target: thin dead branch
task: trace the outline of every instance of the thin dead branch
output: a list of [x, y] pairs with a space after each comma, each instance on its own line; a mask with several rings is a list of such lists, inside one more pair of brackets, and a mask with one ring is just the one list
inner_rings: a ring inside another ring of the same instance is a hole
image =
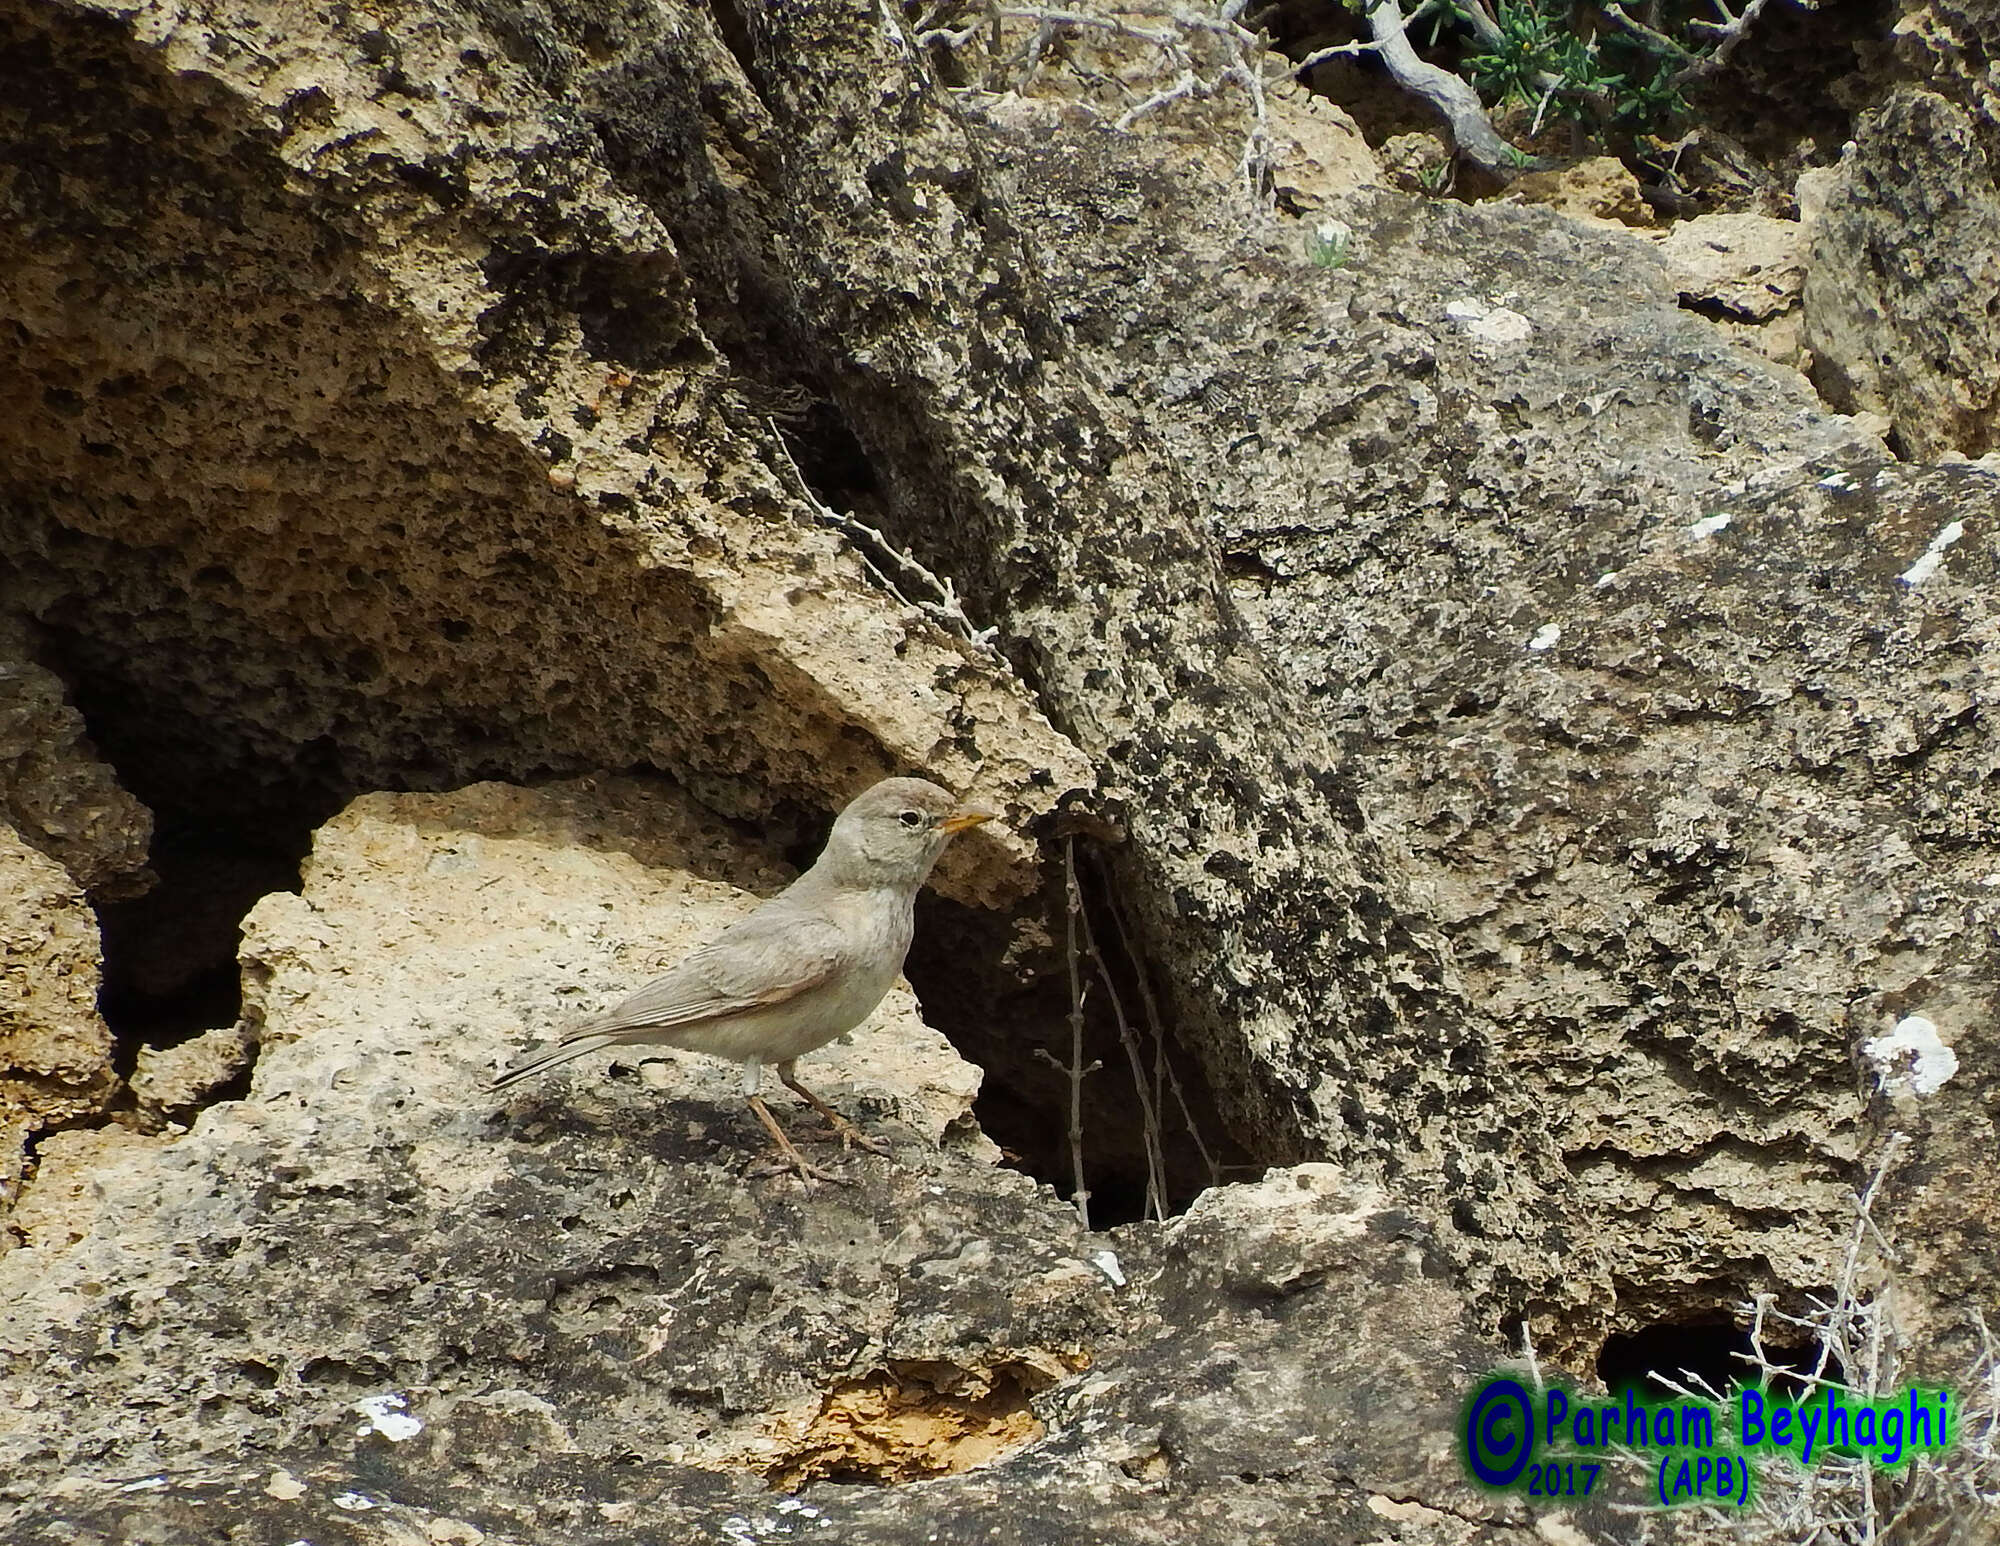
[[[885, 533], [851, 515], [831, 510], [810, 487], [773, 421], [765, 421], [789, 471], [794, 494], [806, 504], [818, 521], [847, 537], [871, 573], [903, 605], [922, 614], [944, 630], [980, 650], [997, 654], [998, 629], [976, 627], [967, 614], [951, 580], [936, 574], [912, 555], [894, 544]], [[922, 590], [914, 595], [903, 587], [912, 582]]]
[[1223, 1169], [1204, 1142], [1181, 1083], [1167, 1055], [1167, 1034], [1165, 1021], [1122, 912], [1114, 903], [1110, 911], [1121, 951], [1133, 965], [1142, 1007], [1154, 1048], [1153, 1079], [1155, 1111], [1163, 1109], [1162, 1086], [1172, 1094], [1188, 1135], [1207, 1171], [1210, 1185], [1222, 1185]]
[[[1155, 1099], [1148, 1086], [1144, 1061], [1135, 1031], [1129, 1021], [1104, 956], [1095, 939], [1088, 912], [1079, 908], [1077, 915], [1081, 928], [1084, 947], [1088, 952], [1107, 993], [1122, 1046], [1127, 1054], [1142, 1115], [1141, 1139], [1147, 1167], [1146, 1216], [1163, 1223], [1168, 1215], [1168, 1191], [1162, 1143], [1162, 1129]], [[1073, 837], [1066, 840], [1066, 855], [1073, 852]], [[1073, 858], [1066, 858], [1066, 865], [1073, 875]]]
[[1066, 1076], [1069, 1088], [1067, 1135], [1071, 1157], [1073, 1184], [1072, 1200], [1084, 1229], [1090, 1228], [1089, 1205], [1090, 1193], [1085, 1178], [1082, 1109], [1083, 1080], [1102, 1065], [1084, 1060], [1084, 985], [1080, 966], [1079, 931], [1083, 905], [1075, 873], [1074, 838], [1065, 838], [1064, 855], [1067, 971], [1071, 995], [1070, 1027], [1071, 1037], [1070, 1060], [1067, 1068], [1044, 1049], [1035, 1049], [1040, 1057]]

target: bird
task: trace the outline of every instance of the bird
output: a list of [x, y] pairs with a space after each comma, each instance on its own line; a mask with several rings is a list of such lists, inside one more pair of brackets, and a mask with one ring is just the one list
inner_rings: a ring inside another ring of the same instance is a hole
[[743, 1068], [743, 1096], [776, 1147], [779, 1171], [790, 1169], [808, 1189], [814, 1180], [846, 1180], [805, 1161], [760, 1096], [763, 1065], [775, 1062], [780, 1081], [819, 1112], [843, 1141], [883, 1154], [888, 1148], [864, 1135], [796, 1078], [795, 1061], [866, 1021], [899, 975], [914, 932], [914, 899], [953, 835], [995, 818], [995, 813], [960, 801], [941, 786], [921, 778], [893, 777], [874, 784], [843, 808], [816, 863], [787, 887], [609, 1011], [584, 1021], [550, 1047], [497, 1074], [491, 1087], [503, 1089], [608, 1046], [663, 1046], [737, 1060]]

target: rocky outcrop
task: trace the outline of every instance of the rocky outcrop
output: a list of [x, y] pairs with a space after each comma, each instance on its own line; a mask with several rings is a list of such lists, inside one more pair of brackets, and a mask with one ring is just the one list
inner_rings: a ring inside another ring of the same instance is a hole
[[110, 768], [97, 758], [59, 679], [27, 657], [27, 632], [15, 618], [0, 615], [0, 1206], [12, 1200], [30, 1141], [46, 1130], [103, 1115], [118, 1089], [112, 1037], [97, 1008], [100, 975], [99, 928], [88, 899], [105, 900], [142, 891], [150, 878], [145, 869], [151, 814], [120, 786]]
[[44, 1129], [100, 1114], [117, 1088], [111, 1035], [98, 1013], [99, 958], [96, 922], [79, 887], [59, 865], [21, 840], [13, 830], [0, 823], [0, 1207], [13, 1201], [29, 1139]]
[[284, 1540], [925, 1539], [974, 1519], [1003, 1522], [1018, 1540], [1084, 1518], [1098, 1540], [1224, 1542], [1289, 1517], [1305, 1539], [1336, 1539], [1426, 1498], [1413, 1540], [1528, 1539], [1518, 1507], [1472, 1493], [1443, 1446], [1466, 1371], [1494, 1357], [1417, 1223], [1377, 1186], [1320, 1164], [1213, 1194], [1176, 1223], [1091, 1237], [1048, 1191], [1005, 1169], [966, 1117], [978, 1078], [897, 994], [886, 1016], [810, 1061], [808, 1079], [896, 1151], [838, 1160], [855, 1182], [802, 1194], [788, 1177], [753, 1175], [765, 1141], [741, 1106], [735, 1068], [691, 1055], [628, 1053], [498, 1097], [486, 1080], [517, 1048], [648, 976], [655, 962], [743, 910], [784, 871], [660, 781], [604, 781], [529, 791], [501, 786], [360, 800], [319, 835], [301, 895], [270, 898], [246, 925], [252, 1016], [264, 1043], [248, 1097], [209, 1107], [184, 1137], [58, 1145], [23, 1212], [29, 1243], [0, 1258], [0, 1485], [10, 1542], [133, 1538], [170, 1546], [228, 1528]]
[[[22, 86], [7, 127], [15, 217], [6, 224], [4, 309], [19, 337], [0, 383], [8, 595], [40, 624], [39, 656], [99, 702], [100, 734], [146, 766], [154, 798], [223, 825], [329, 811], [358, 790], [647, 765], [680, 769], [717, 808], [769, 820], [784, 801], [823, 809], [880, 775], [909, 766], [1002, 796], [1070, 786], [1083, 766], [990, 660], [896, 601], [795, 487], [771, 415], [690, 291], [688, 263], [643, 195], [610, 179], [588, 119], [558, 102], [522, 36], [520, 60], [472, 18], [399, 37], [334, 7], [301, 21], [275, 49], [235, 46], [222, 19], [132, 20], [115, 8], [27, 6], [6, 15], [7, 74]], [[964, 883], [966, 895], [1018, 894], [1018, 862]]]
[[148, 881], [144, 871], [151, 831], [151, 814], [121, 786], [86, 738], [83, 720], [69, 700], [60, 679], [30, 659], [29, 631], [15, 618], [0, 613], [0, 811], [22, 839], [60, 865], [81, 888], [104, 901], [143, 892]]
[[1815, 380], [1838, 407], [1887, 415], [1906, 454], [1921, 460], [1953, 451], [1976, 457], [2000, 446], [2000, 334], [1989, 302], [2000, 284], [2000, 125], [1995, 116], [1994, 56], [2000, 41], [2000, 14], [1985, 0], [1908, 1], [1896, 26], [1898, 57], [1911, 78], [1863, 117], [1815, 230], [1806, 295], [1806, 342], [1815, 355]]
[[[1302, 1516], [1342, 1540], [1380, 1520], [1454, 1539], [1514, 1523], [1455, 1482], [1448, 1435], [1466, 1375], [1521, 1331], [1580, 1371], [1613, 1329], [1715, 1316], [1754, 1292], [1794, 1305], [1831, 1281], [1850, 1230], [1845, 1191], [1890, 1124], [1916, 1135], [1877, 1222], [1928, 1236], [1910, 1333], [1940, 1351], [1995, 1270], [1980, 1172], [1991, 1028], [1990, 484], [1979, 472], [1901, 472], [1867, 433], [1679, 307], [1681, 284], [1641, 240], [1536, 209], [1419, 202], [1352, 174], [1334, 119], [1273, 97], [1272, 122], [1313, 164], [1271, 178], [1305, 226], [1243, 201], [1236, 156], [1192, 156], [1170, 110], [1119, 133], [1072, 91], [953, 95], [879, 7], [812, 0], [765, 10], [290, 12], [15, 8], [1, 298], [19, 343], [0, 370], [5, 581], [114, 764], [178, 823], [320, 829], [299, 892], [267, 895], [245, 929], [243, 1023], [134, 1059], [134, 1099], [185, 1135], [57, 1134], [15, 1218], [0, 1446], [21, 1529], [192, 1532], [234, 1488], [281, 1538], [629, 1535], [825, 1517], [890, 1540], [907, 1505], [848, 1484], [922, 1477], [937, 1522], [989, 1515], [1003, 1487], [1024, 1530], [1230, 1541]], [[913, 767], [1007, 805], [1007, 829], [953, 848], [911, 968], [931, 1012], [1010, 1092], [1038, 1170], [1060, 1172], [1069, 986], [1061, 855], [1102, 946], [1076, 973], [1109, 1067], [1088, 1078], [1093, 1124], [1136, 1123], [1111, 996], [1169, 1041], [1191, 1105], [1252, 1163], [1302, 1167], [1202, 1201], [1180, 1225], [1086, 1237], [1051, 1196], [988, 1163], [965, 1068], [903, 1001], [829, 1068], [829, 1093], [895, 1137], [900, 1168], [854, 1159], [860, 1187], [801, 1200], [756, 1179], [729, 1072], [671, 1059], [490, 1101], [482, 1080], [510, 1043], [632, 986], [805, 855], [817, 819], [872, 776]], [[1962, 1071], [1914, 1104], [1860, 1049], [1912, 1018], [1956, 1048]]]

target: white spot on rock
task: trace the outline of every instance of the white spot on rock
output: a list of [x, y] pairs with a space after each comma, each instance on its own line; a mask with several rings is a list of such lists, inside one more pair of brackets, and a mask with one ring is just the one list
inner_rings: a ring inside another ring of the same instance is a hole
[[288, 1471], [281, 1468], [273, 1472], [263, 1488], [264, 1493], [280, 1501], [290, 1501], [304, 1495], [307, 1490], [306, 1485]]
[[422, 1431], [424, 1423], [412, 1416], [405, 1415], [406, 1399], [402, 1394], [392, 1392], [366, 1398], [354, 1403], [353, 1408], [366, 1419], [357, 1429], [358, 1436], [378, 1433], [393, 1443], [399, 1443], [414, 1437]]
[[1819, 487], [1838, 492], [1846, 492], [1854, 490], [1857, 486], [1856, 479], [1848, 472], [1843, 469], [1817, 481]]
[[1712, 536], [1727, 528], [1732, 518], [1730, 513], [1725, 512], [1707, 517], [1692, 524], [1687, 530], [1691, 540], [1700, 541]]
[[378, 1506], [377, 1501], [364, 1494], [350, 1491], [335, 1495], [332, 1500], [334, 1506], [348, 1512], [362, 1512], [372, 1510]]
[[123, 1485], [119, 1489], [120, 1493], [152, 1492], [165, 1490], [169, 1484], [164, 1474], [140, 1479]]
[[1964, 535], [1964, 523], [1955, 519], [1939, 533], [1912, 566], [1898, 577], [1903, 582], [1912, 586], [1923, 583], [1934, 575], [1942, 565], [1945, 552]]
[[1957, 1072], [1958, 1062], [1955, 1053], [1942, 1041], [1935, 1023], [1924, 1016], [1909, 1016], [1899, 1021], [1890, 1034], [1866, 1041], [1862, 1051], [1876, 1067], [1878, 1086], [1885, 1093], [1903, 1091], [1922, 1097], [1934, 1093]]
[[1543, 625], [1527, 642], [1526, 646], [1530, 651], [1543, 652], [1552, 648], [1560, 641], [1561, 631], [1558, 625], [1551, 623]]
[[1445, 317], [1471, 336], [1492, 343], [1520, 343], [1532, 335], [1533, 325], [1525, 315], [1506, 307], [1489, 307], [1475, 299], [1467, 297], [1448, 302], [1444, 309]]
[[1090, 1259], [1115, 1287], [1121, 1288], [1125, 1286], [1127, 1281], [1116, 1254], [1108, 1249], [1096, 1252]]

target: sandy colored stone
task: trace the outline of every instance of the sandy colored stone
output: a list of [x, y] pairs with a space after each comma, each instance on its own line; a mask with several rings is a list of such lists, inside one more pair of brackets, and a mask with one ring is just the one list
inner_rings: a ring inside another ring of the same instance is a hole
[[254, 1046], [240, 1026], [217, 1027], [168, 1048], [141, 1047], [130, 1084], [139, 1105], [157, 1113], [173, 1113], [201, 1105], [216, 1089], [236, 1078], [254, 1059]]
[[[769, 854], [745, 853], [737, 833], [664, 784], [608, 778], [531, 790], [485, 783], [444, 795], [370, 795], [356, 802], [317, 833], [300, 892], [268, 895], [244, 921], [245, 1019], [263, 1045], [255, 1082], [269, 1099], [269, 1048], [297, 1041], [294, 1057], [333, 1076], [345, 1062], [394, 1057], [415, 1098], [452, 1101], [479, 1099], [483, 1081], [528, 1044], [551, 1039], [641, 987], [792, 878]], [[919, 1019], [907, 985], [900, 985], [863, 1027], [800, 1062], [801, 1080], [860, 1119], [890, 1117], [935, 1145], [949, 1132], [989, 1158], [994, 1154], [969, 1118], [980, 1075]], [[544, 1108], [570, 1090], [588, 1100], [610, 1064], [638, 1070], [664, 1110], [689, 1111], [700, 1126], [754, 1123], [741, 1101], [738, 1065], [672, 1049], [634, 1047], [581, 1062], [506, 1097], [529, 1108]], [[479, 1059], [486, 1072], [467, 1088], [467, 1058]]]
[[1556, 170], [1528, 172], [1510, 182], [1501, 198], [1502, 202], [1545, 205], [1571, 217], [1630, 226], [1650, 226], [1655, 218], [1650, 206], [1645, 202], [1634, 174], [1616, 157], [1599, 155]]
[[[856, 1182], [802, 1194], [788, 1178], [751, 1176], [764, 1148], [725, 1064], [636, 1050], [500, 1096], [485, 1081], [517, 1044], [615, 996], [787, 878], [785, 868], [662, 780], [607, 779], [361, 798], [319, 831], [300, 894], [268, 897], [246, 923], [247, 1014], [262, 1042], [248, 1096], [212, 1104], [171, 1140], [109, 1130], [54, 1139], [18, 1216], [27, 1244], [0, 1257], [0, 1517], [12, 1540], [140, 1539], [189, 1546], [220, 1516], [264, 1539], [519, 1543], [637, 1525], [676, 1539], [782, 1534], [781, 1525], [903, 1546], [1027, 1516], [1041, 1536], [1087, 1512], [1097, 1538], [1124, 1546], [1241, 1542], [1311, 1510], [1359, 1519], [1383, 1489], [1482, 1520], [1486, 1539], [1525, 1543], [1524, 1522], [1469, 1491], [1444, 1445], [1462, 1371], [1494, 1356], [1444, 1276], [1426, 1271], [1383, 1192], [1322, 1165], [1213, 1195], [1179, 1227], [1087, 1236], [1070, 1209], [962, 1131], [976, 1078], [897, 996], [855, 1042], [806, 1059], [801, 1071], [897, 1151], [835, 1160]], [[1316, 1333], [1302, 1339], [1267, 1313], [1273, 1291]], [[1398, 1373], [1387, 1387], [1358, 1377], [1388, 1357]], [[871, 1040], [896, 1054], [871, 1063], [854, 1055]]]
[[106, 1178], [118, 1171], [120, 1163], [147, 1155], [168, 1140], [114, 1125], [59, 1132], [46, 1136], [38, 1143], [33, 1184], [24, 1189], [17, 1205], [0, 1220], [0, 1244], [19, 1244], [35, 1250], [59, 1253], [89, 1236], [107, 1200]]
[[103, 1110], [119, 1085], [112, 1063], [112, 1039], [96, 1008], [99, 977], [97, 921], [76, 882], [53, 860], [27, 845], [12, 828], [0, 826], [0, 1202], [11, 1201], [21, 1174], [25, 1143], [42, 1129], [92, 1116]]
[[[1072, 1532], [1078, 1499], [1136, 1537], [1201, 1505], [1217, 1540], [1293, 1526], [1308, 1499], [1333, 1540], [1376, 1529], [1341, 1477], [1495, 1521], [1443, 1479], [1458, 1375], [1519, 1315], [1582, 1369], [1607, 1331], [1823, 1287], [1844, 1249], [1847, 1191], [1883, 1123], [1853, 1053], [1905, 1011], [1933, 1016], [1968, 1069], [1923, 1110], [1926, 1148], [1883, 1216], [1914, 1222], [1932, 1325], [1991, 1297], [1990, 1162], [1992, 773], [1990, 482], [1896, 469], [1864, 433], [1684, 310], [1656, 252], [1541, 208], [1348, 193], [1315, 212], [1355, 231], [1353, 263], [1312, 267], [1301, 224], [1243, 198], [1240, 102], [1191, 102], [1126, 135], [1079, 105], [992, 130], [924, 75], [872, 5], [806, 0], [725, 38], [709, 13], [303, 12], [15, 18], [49, 85], [14, 161], [25, 183], [65, 195], [0, 268], [24, 340], [5, 378], [24, 590], [134, 686], [135, 734], [189, 790], [306, 779], [312, 792], [650, 766], [787, 846], [882, 765], [911, 757], [1010, 793], [1017, 835], [1088, 758], [1123, 836], [1081, 844], [1226, 1131], [1267, 1160], [1338, 1159], [1394, 1185], [1365, 1230], [1278, 1231], [1267, 1262], [1125, 1243], [1180, 1274], [1137, 1309], [1175, 1327], [1104, 1399], [1083, 1379], [1041, 1397], [1054, 1439], [921, 1494], [949, 1534], [1016, 1476], [1028, 1534]], [[574, 1072], [497, 1110], [470, 1097], [497, 1058], [663, 966], [583, 895], [624, 896], [660, 942], [655, 869], [768, 889], [744, 861], [678, 842], [628, 876], [589, 857], [605, 815], [495, 810], [507, 909], [411, 870], [486, 864], [366, 801], [328, 835], [320, 906], [274, 899], [252, 930], [250, 1003], [268, 1037], [251, 1100], [217, 1104], [178, 1142], [107, 1168], [103, 1219], [68, 1252], [6, 1269], [67, 1420], [6, 1415], [6, 1485], [33, 1490], [102, 1454], [187, 1457], [164, 1406], [215, 1453], [295, 1454], [320, 1509], [352, 1460], [353, 1405], [395, 1380], [457, 1402], [407, 1492], [477, 1465], [533, 1539], [632, 1503], [637, 1485], [896, 1355], [976, 1365], [992, 1348], [1121, 1334], [1111, 1283], [1045, 1193], [910, 1139], [918, 1169], [807, 1216], [735, 1183], [758, 1137], [692, 1058]], [[994, 956], [1009, 993], [1055, 958], [1024, 838], [940, 877], [949, 893], [1027, 912], [967, 936], [954, 1007], [1029, 1111], [1061, 1109], [1033, 1054], [1063, 1016], [986, 990]], [[821, 528], [792, 483], [779, 436], [815, 479], [952, 580], [1021, 674], [934, 634]], [[671, 1521], [744, 1496], [674, 1470]], [[175, 1475], [183, 1520], [236, 1482]], [[857, 1535], [900, 1499], [843, 1500]], [[111, 1339], [103, 1365], [62, 1364], [83, 1336]], [[300, 1324], [259, 1342], [244, 1302]], [[1363, 1421], [1388, 1366], [1396, 1423]]]
[[1810, 277], [1805, 290], [1806, 341], [1814, 356], [1814, 379], [1837, 409], [1887, 415], [1907, 455], [1929, 460], [1951, 451], [1975, 457], [2000, 444], [2000, 326], [1989, 304], [2000, 283], [2000, 130], [1991, 109], [1995, 80], [1984, 49], [1967, 54], [1953, 34], [1962, 30], [2000, 41], [2000, 19], [1987, 4], [1919, 10], [1915, 27], [1941, 58], [1924, 57], [1938, 78], [1900, 87], [1860, 121], [1852, 154], [1843, 158], [1811, 233]]
[[29, 657], [28, 633], [16, 616], [0, 611], [0, 813], [24, 840], [62, 865], [82, 888], [106, 900], [145, 889], [144, 870], [152, 828], [150, 812], [120, 786], [113, 771], [96, 756], [60, 679]]
[[1659, 238], [1659, 249], [1668, 266], [1670, 277], [1684, 303], [1717, 307], [1734, 316], [1762, 323], [1798, 306], [1805, 284], [1805, 240], [1803, 224], [1754, 214], [1721, 213], [1678, 222]]
[[[275, 48], [229, 41], [247, 13], [141, 26], [125, 8], [80, 5], [5, 20], [10, 45], [49, 50], [43, 80], [117, 79], [26, 114], [10, 160], [56, 192], [39, 216], [0, 233], [0, 312], [19, 333], [0, 379], [0, 460], [16, 495], [8, 530], [9, 602], [76, 639], [73, 664], [121, 683], [105, 701], [121, 739], [152, 747], [151, 781], [180, 812], [226, 824], [315, 780], [337, 792], [646, 766], [678, 768], [713, 806], [759, 822], [801, 807], [830, 810], [880, 776], [909, 769], [1030, 814], [1089, 775], [1000, 658], [956, 640], [889, 591], [853, 540], [826, 526], [800, 491], [766, 393], [724, 354], [738, 309], [712, 310], [689, 287], [707, 237], [669, 229], [639, 190], [624, 185], [595, 135], [551, 128], [545, 86], [473, 13], [415, 23], [386, 66], [379, 19], [333, 5], [287, 12]], [[1007, 836], [947, 860], [940, 884], [971, 901], [1018, 897], [1035, 884], [1029, 847]], [[706, 64], [735, 71], [719, 41], [703, 34]], [[84, 104], [105, 119], [77, 143]], [[429, 82], [415, 102], [397, 82]]]

